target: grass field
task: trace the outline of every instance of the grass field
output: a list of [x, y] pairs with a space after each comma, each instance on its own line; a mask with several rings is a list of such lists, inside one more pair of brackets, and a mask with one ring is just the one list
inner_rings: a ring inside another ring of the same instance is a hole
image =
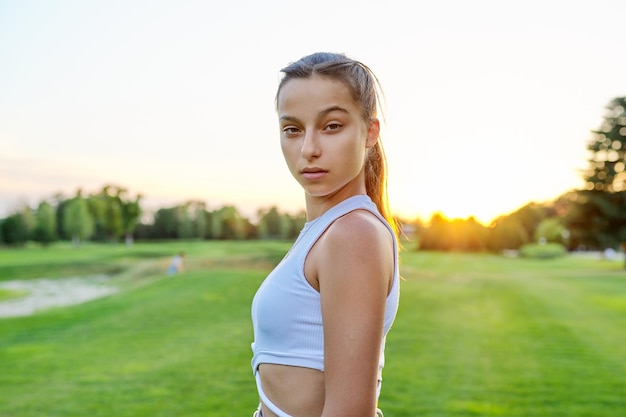
[[[88, 246], [76, 250], [66, 245], [45, 249], [0, 250], [0, 281], [97, 273], [115, 273], [113, 280], [121, 289], [117, 294], [76, 306], [53, 309], [32, 316], [0, 319], [0, 417], [85, 416], [250, 416], [258, 401], [250, 367], [252, 330], [249, 314], [251, 298], [261, 281], [290, 245], [280, 242], [179, 242], [154, 244]], [[440, 416], [626, 416], [626, 276], [621, 263], [572, 257], [538, 261], [479, 255], [406, 252], [402, 255], [403, 280], [400, 311], [387, 342], [387, 359], [380, 405], [387, 417]], [[169, 258], [181, 249], [187, 251], [186, 272], [170, 278], [164, 274]]]

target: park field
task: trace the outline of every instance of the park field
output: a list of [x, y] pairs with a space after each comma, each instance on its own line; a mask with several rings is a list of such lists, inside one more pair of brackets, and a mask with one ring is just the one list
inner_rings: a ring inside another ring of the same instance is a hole
[[[287, 242], [258, 241], [250, 242], [183, 242], [125, 245], [86, 245], [78, 249], [63, 245], [0, 250], [0, 282], [107, 274], [117, 293], [78, 305], [48, 309], [29, 316], [0, 318], [0, 417], [149, 417], [250, 416], [258, 401], [250, 364], [252, 333], [249, 306], [257, 287], [290, 246]], [[452, 254], [406, 251], [402, 255], [402, 286], [400, 311], [387, 340], [386, 361], [380, 405], [387, 417], [492, 416], [523, 417], [612, 417], [626, 415], [626, 275], [622, 262], [572, 256], [551, 260], [529, 260], [482, 254]], [[186, 251], [185, 272], [172, 277], [165, 273], [170, 258], [180, 250]], [[2, 290], [0, 300], [10, 301], [21, 295]]]

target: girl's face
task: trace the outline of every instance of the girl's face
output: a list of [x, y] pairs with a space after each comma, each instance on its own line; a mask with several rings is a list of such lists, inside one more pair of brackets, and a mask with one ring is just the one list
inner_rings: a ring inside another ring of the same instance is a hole
[[379, 121], [374, 119], [366, 123], [361, 116], [360, 107], [353, 100], [347, 87], [339, 81], [321, 76], [315, 76], [305, 79], [293, 79], [284, 84], [278, 95], [277, 105], [280, 128], [281, 147], [290, 172], [305, 190], [307, 202], [318, 201], [329, 201], [334, 204], [356, 194], [365, 194], [364, 165], [368, 149], [375, 145], [379, 134]]

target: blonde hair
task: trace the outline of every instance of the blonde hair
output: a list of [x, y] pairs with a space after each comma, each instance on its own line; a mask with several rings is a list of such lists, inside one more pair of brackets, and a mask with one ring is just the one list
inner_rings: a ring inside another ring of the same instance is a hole
[[[352, 59], [343, 54], [319, 52], [306, 56], [282, 69], [283, 77], [280, 82], [276, 96], [276, 101], [283, 86], [291, 79], [309, 78], [315, 75], [319, 75], [340, 81], [347, 87], [355, 103], [359, 104], [363, 120], [367, 123], [376, 118], [382, 92], [379, 81], [372, 71], [367, 66], [360, 62]], [[382, 143], [379, 137], [374, 147], [369, 150], [365, 167], [365, 178], [366, 192], [375, 204], [378, 210], [391, 226], [397, 237], [399, 232], [398, 225], [389, 208], [387, 184], [388, 172], [386, 157]]]

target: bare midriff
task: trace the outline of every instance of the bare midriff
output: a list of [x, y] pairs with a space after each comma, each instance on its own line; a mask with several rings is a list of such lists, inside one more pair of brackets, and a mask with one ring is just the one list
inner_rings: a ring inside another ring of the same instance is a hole
[[[268, 398], [278, 407], [286, 413], [300, 417], [319, 417], [322, 413], [325, 398], [324, 387], [324, 373], [314, 369], [301, 367], [271, 364], [261, 364], [258, 369], [263, 390]], [[264, 417], [277, 417], [274, 413], [263, 405], [262, 412]]]

